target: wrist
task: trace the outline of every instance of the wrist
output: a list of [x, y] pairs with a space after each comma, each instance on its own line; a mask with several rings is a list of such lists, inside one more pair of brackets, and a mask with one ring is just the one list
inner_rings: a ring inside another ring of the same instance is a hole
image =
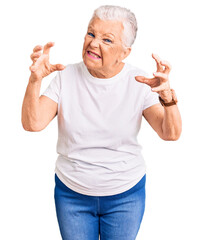
[[172, 101], [173, 100], [173, 96], [172, 95], [171, 89], [167, 89], [169, 90], [160, 91], [159, 94], [160, 98], [166, 103], [168, 103]]
[[[170, 93], [171, 95], [172, 96], [168, 95], [168, 98], [163, 99], [159, 94], [159, 100], [162, 106], [167, 107], [174, 105], [176, 105], [178, 101], [174, 90], [172, 89], [170, 89]], [[167, 96], [166, 94], [165, 97]]]
[[36, 84], [41, 84], [42, 80], [42, 78], [37, 78], [31, 75], [29, 79], [29, 83]]

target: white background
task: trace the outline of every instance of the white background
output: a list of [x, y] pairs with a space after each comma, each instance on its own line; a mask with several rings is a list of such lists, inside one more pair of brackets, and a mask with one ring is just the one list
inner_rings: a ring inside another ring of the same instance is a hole
[[[56, 150], [57, 134], [57, 118], [53, 120], [44, 131], [34, 133], [25, 131], [21, 124], [21, 109], [24, 96], [29, 77], [30, 55], [34, 46], [39, 44], [43, 45], [50, 41], [54, 41], [55, 45], [51, 52], [50, 63], [61, 63], [65, 65], [81, 61], [82, 45], [88, 22], [92, 15], [94, 9], [104, 4], [120, 5], [129, 8], [135, 13], [138, 23], [138, 34], [131, 54], [125, 61], [139, 67], [152, 74], [156, 69], [156, 65], [151, 56], [152, 52], [156, 53], [164, 60], [168, 60], [173, 68], [170, 75], [171, 87], [176, 90], [183, 122], [183, 131], [180, 139], [175, 142], [168, 142], [161, 140], [144, 119], [140, 133], [139, 140], [143, 147], [143, 152], [147, 165], [147, 193], [146, 210], [137, 240], [142, 240], [157, 239], [155, 240], [203, 239], [202, 225], [203, 221], [203, 204], [202, 185], [203, 181], [202, 166], [203, 157], [202, 150], [203, 117], [202, 110], [203, 103], [202, 82], [202, 70], [203, 40], [202, 27], [203, 19], [201, 2], [196, 0], [191, 1], [183, 0], [152, 0], [133, 1], [129, 0], [103, 1], [88, 0], [84, 1], [52, 0], [38, 1], [9, 0], [0, 4], [0, 22], [1, 26], [0, 63], [1, 89], [0, 100], [1, 112], [0, 125], [1, 147], [0, 162], [1, 166], [0, 183], [0, 239], [42, 240], [47, 239], [54, 240], [61, 239], [55, 214], [54, 195], [54, 169], [57, 156]], [[41, 92], [45, 90], [55, 73], [43, 80]]]

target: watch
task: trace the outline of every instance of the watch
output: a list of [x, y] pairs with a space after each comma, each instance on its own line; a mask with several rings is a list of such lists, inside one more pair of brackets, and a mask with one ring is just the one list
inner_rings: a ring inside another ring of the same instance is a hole
[[172, 97], [172, 101], [171, 102], [167, 102], [167, 104], [159, 95], [159, 100], [162, 106], [169, 107], [169, 106], [176, 105], [178, 101], [174, 90], [172, 89], [171, 88]]

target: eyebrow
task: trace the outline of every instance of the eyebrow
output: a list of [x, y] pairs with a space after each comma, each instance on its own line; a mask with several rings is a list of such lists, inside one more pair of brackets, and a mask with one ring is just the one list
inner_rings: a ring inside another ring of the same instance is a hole
[[[115, 35], [111, 33], [105, 33], [102, 35], [106, 36], [104, 35], [112, 35], [115, 39]], [[94, 27], [93, 29], [90, 25], [88, 28], [88, 30], [93, 30], [94, 32]]]
[[113, 35], [111, 36], [115, 37], [115, 35], [111, 33], [106, 33], [103, 35]]

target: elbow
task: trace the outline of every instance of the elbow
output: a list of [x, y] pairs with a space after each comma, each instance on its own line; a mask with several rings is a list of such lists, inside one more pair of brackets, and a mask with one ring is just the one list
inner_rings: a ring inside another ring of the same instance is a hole
[[33, 124], [29, 124], [25, 122], [21, 121], [23, 129], [26, 131], [31, 132], [38, 132], [42, 130], [44, 130], [38, 126], [39, 125]]
[[22, 125], [24, 130], [30, 132], [38, 132], [42, 130], [40, 129], [36, 129], [38, 128], [28, 126], [26, 125]]
[[180, 138], [182, 130], [181, 129], [175, 133], [168, 135], [164, 136], [163, 134], [162, 138], [163, 140], [168, 141], [176, 141]]
[[26, 126], [23, 126], [23, 128], [25, 131], [32, 132], [37, 132], [41, 131], [41, 130], [34, 128]]
[[23, 126], [23, 128], [25, 131], [32, 132], [39, 132], [43, 130], [43, 129], [36, 128], [25, 126]]
[[22, 110], [21, 118], [21, 122], [22, 126], [25, 131], [34, 132], [38, 132], [42, 130], [43, 130], [41, 122], [36, 117], [32, 117], [27, 114], [24, 114]]
[[171, 136], [169, 137], [163, 137], [161, 138], [165, 141], [176, 141], [180, 138], [177, 136]]

